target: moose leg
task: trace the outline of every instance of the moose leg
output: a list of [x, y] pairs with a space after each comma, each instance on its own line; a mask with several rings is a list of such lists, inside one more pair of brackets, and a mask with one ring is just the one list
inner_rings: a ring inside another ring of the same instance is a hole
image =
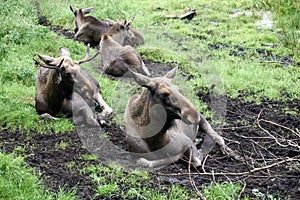
[[197, 167], [201, 165], [203, 158], [203, 156], [198, 150], [195, 143], [192, 143], [192, 144], [188, 151], [185, 152], [185, 156], [187, 156], [189, 158], [191, 155], [191, 160], [193, 161], [193, 165]]
[[144, 158], [139, 158], [137, 161], [137, 165], [145, 167], [156, 168], [164, 167], [165, 166], [180, 159], [182, 155], [180, 154], [177, 155], [168, 157], [169, 158], [165, 158], [154, 160], [148, 160]]
[[199, 125], [199, 130], [207, 134], [205, 138], [204, 139], [201, 149], [199, 151], [200, 155], [201, 153], [203, 157], [207, 155], [209, 153], [216, 143], [220, 146], [220, 150], [221, 150], [223, 154], [228, 154], [230, 150], [225, 144], [225, 142], [223, 138], [219, 135], [214, 130], [205, 118], [200, 114], [200, 118], [201, 118]]
[[113, 109], [109, 106], [107, 104], [104, 99], [103, 99], [101, 94], [98, 92], [97, 92], [94, 97], [97, 103], [99, 103], [100, 107], [102, 108], [102, 112], [97, 115], [97, 119], [98, 121], [102, 120], [105, 116], [112, 113], [113, 111]]
[[123, 59], [118, 58], [118, 59], [115, 60], [104, 70], [106, 74], [118, 77], [122, 77], [127, 71], [128, 73], [129, 66], [125, 63]]
[[[68, 111], [68, 112], [72, 113], [74, 119], [80, 119], [80, 121], [85, 121], [86, 122], [88, 126], [99, 126], [99, 124], [95, 118], [94, 119], [94, 115], [90, 107], [89, 106], [80, 95], [75, 92], [73, 95], [73, 97], [72, 101], [66, 101], [64, 105], [64, 111]], [[83, 120], [82, 119], [83, 117]]]
[[53, 120], [58, 119], [54, 117], [48, 113], [50, 109], [48, 105], [49, 104], [45, 102], [42, 97], [41, 98], [40, 96], [35, 98], [35, 107], [37, 111], [40, 116], [40, 119]]
[[74, 36], [74, 39], [78, 41], [81, 41], [83, 38], [85, 30], [83, 29], [79, 29], [81, 30], [78, 30]]

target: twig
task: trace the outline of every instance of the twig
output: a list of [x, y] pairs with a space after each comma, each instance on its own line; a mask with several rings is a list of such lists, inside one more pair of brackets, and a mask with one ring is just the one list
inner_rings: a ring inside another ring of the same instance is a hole
[[170, 155], [167, 153], [167, 155], [170, 159], [175, 167], [176, 167], [178, 171], [180, 171], [179, 167], [177, 165]]
[[248, 125], [246, 126], [234, 127], [230, 127], [218, 128], [214, 128], [217, 130], [233, 130], [240, 129], [249, 128], [253, 126], [254, 125]]
[[268, 120], [262, 119], [259, 120], [262, 121], [276, 126], [280, 127], [289, 131], [296, 135], [300, 138], [300, 134], [299, 134], [295, 131], [287, 127], [276, 123]]
[[188, 170], [189, 180], [191, 184], [191, 185], [198, 197], [200, 197], [200, 199], [205, 200], [206, 200], [206, 199], [198, 189], [193, 179], [192, 179], [190, 170], [191, 166], [192, 152], [192, 148], [190, 148], [189, 160], [188, 165]]
[[233, 133], [238, 137], [240, 137], [246, 139], [271, 139], [271, 137], [250, 137], [239, 134]]
[[[264, 157], [262, 153], [261, 152], [260, 150], [259, 152], [266, 166], [267, 164], [267, 162], [266, 162]], [[270, 171], [271, 170], [267, 169], [268, 175], [271, 176]]]
[[263, 146], [259, 144], [255, 141], [251, 139], [251, 141], [261, 148], [268, 152], [269, 154], [276, 158], [278, 158], [276, 155], [269, 151]]
[[205, 163], [207, 159], [209, 156], [208, 154], [204, 159], [202, 165], [202, 169], [204, 173], [206, 173], [205, 169], [204, 166], [205, 168]]
[[247, 182], [243, 181], [243, 187], [240, 193], [239, 194], [239, 198], [237, 199], [241, 199], [241, 195], [242, 195], [246, 187], [246, 183]]
[[242, 144], [239, 145], [241, 149], [242, 155], [246, 164], [247, 169], [250, 171], [251, 171], [250, 165], [249, 167], [247, 160], [246, 159], [246, 158]]
[[258, 115], [256, 121], [256, 122], [260, 129], [261, 129], [265, 132], [271, 137], [272, 137], [279, 146], [287, 148], [285, 147], [288, 147], [288, 145], [284, 145], [279, 142], [278, 141], [276, 137], [275, 138], [272, 134], [271, 135], [269, 131], [263, 128], [260, 124], [260, 121], [262, 120], [259, 119], [261, 114], [264, 109], [261, 109], [261, 110]]
[[220, 187], [217, 183], [215, 179], [214, 172], [214, 170], [212, 170], [212, 176], [214, 184], [216, 185], [219, 190], [220, 191], [221, 191], [226, 198], [226, 199], [230, 199], [229, 198], [226, 194]]
[[[233, 173], [234, 172], [222, 173], [223, 172], [218, 173], [214, 173], [214, 176], [225, 176], [223, 175], [230, 176], [240, 176], [252, 174], [252, 173], [267, 169], [274, 167], [274, 166], [282, 164], [288, 162], [296, 161], [300, 161], [300, 159], [288, 158], [287, 159], [279, 161], [280, 162], [273, 163], [262, 167], [256, 168], [253, 169], [249, 171]], [[212, 176], [212, 173], [188, 173], [166, 174], [156, 173], [157, 175], [168, 176], [174, 176], [191, 175], [211, 176]]]

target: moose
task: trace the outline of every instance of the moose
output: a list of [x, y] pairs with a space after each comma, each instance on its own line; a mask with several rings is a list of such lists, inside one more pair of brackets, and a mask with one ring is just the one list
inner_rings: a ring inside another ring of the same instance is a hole
[[[111, 26], [113, 26], [116, 22], [113, 21], [109, 19], [106, 19], [102, 21], [92, 16], [85, 16], [85, 14], [87, 14], [91, 13], [94, 9], [94, 7], [91, 7], [83, 9], [82, 8], [78, 9], [75, 8], [70, 5], [70, 10], [73, 12], [74, 16], [74, 24], [75, 26], [74, 31], [75, 33], [74, 38], [77, 40], [82, 42], [87, 45], [89, 43], [90, 45], [99, 49], [99, 45], [100, 41], [102, 35], [108, 32]], [[131, 37], [125, 38], [125, 40], [120, 44], [125, 45], [129, 45], [134, 46], [139, 45], [144, 43], [144, 39], [142, 35], [137, 31], [133, 29], [130, 26], [130, 31], [133, 33]]]
[[[151, 78], [135, 72], [130, 71], [131, 77], [141, 86], [145, 88], [140, 95], [135, 94], [129, 100], [126, 107], [124, 115], [126, 134], [126, 138], [128, 150], [136, 160], [137, 164], [144, 167], [155, 168], [163, 167], [178, 160], [189, 153], [194, 166], [199, 166], [206, 154], [209, 153], [216, 143], [220, 146], [221, 151], [225, 154], [230, 152], [230, 148], [226, 146], [223, 138], [215, 132], [206, 119], [197, 111], [195, 107], [185, 96], [181, 94], [178, 87], [172, 82], [177, 72], [177, 66], [162, 77]], [[203, 140], [202, 147], [198, 150], [196, 146], [199, 141], [196, 137], [198, 130], [206, 134]]]
[[[130, 24], [126, 20], [122, 23], [116, 22], [111, 27], [107, 33], [102, 35], [100, 43], [100, 47], [99, 51], [101, 56], [101, 62], [105, 73], [112, 76], [119, 77], [124, 76], [129, 69], [143, 74], [148, 76], [150, 73], [146, 67], [142, 59], [134, 49], [133, 47], [128, 45], [122, 46], [121, 44], [124, 40], [126, 36], [131, 34], [130, 28]], [[120, 34], [121, 30], [124, 30], [122, 35]]]
[[[36, 84], [35, 105], [36, 110], [42, 119], [54, 119], [59, 114], [65, 114], [73, 116], [73, 119], [78, 123], [85, 123], [89, 126], [99, 126], [105, 116], [113, 111], [103, 99], [100, 93], [100, 85], [96, 79], [86, 71], [81, 69], [79, 65], [85, 62], [87, 62], [93, 59], [99, 54], [98, 52], [94, 55], [78, 61], [73, 61], [70, 55], [70, 51], [66, 48], [62, 47], [60, 49], [60, 57], [56, 58], [49, 56], [37, 54], [37, 56], [44, 62], [42, 63], [35, 59], [36, 64], [41, 66], [37, 74]], [[92, 110], [97, 102], [102, 109], [102, 111], [95, 118]], [[90, 50], [88, 45], [87, 52]]]
[[[144, 44], [145, 42], [143, 35], [139, 32], [131, 27], [131, 25], [133, 22], [135, 18], [136, 17], [132, 17], [132, 20], [131, 18], [129, 29], [132, 34], [132, 36], [130, 37], [126, 37], [123, 42], [122, 44], [123, 46], [128, 45], [132, 46], [133, 47]], [[116, 22], [115, 22], [112, 20], [107, 18], [103, 20], [108, 23], [110, 26], [110, 27], [114, 25]], [[118, 20], [117, 22], [119, 21], [119, 18]]]

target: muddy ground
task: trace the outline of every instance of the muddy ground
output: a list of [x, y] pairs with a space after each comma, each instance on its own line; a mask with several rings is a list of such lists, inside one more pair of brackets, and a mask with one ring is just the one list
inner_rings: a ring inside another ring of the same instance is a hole
[[[259, 193], [276, 195], [280, 194], [282, 198], [300, 199], [300, 132], [300, 100], [289, 100], [285, 102], [262, 99], [259, 105], [254, 102], [243, 102], [243, 96], [252, 94], [240, 92], [240, 96], [235, 99], [226, 98], [226, 112], [225, 121], [227, 125], [216, 130], [226, 139], [228, 146], [240, 156], [240, 161], [221, 154], [216, 146], [206, 159], [203, 166], [196, 168], [192, 167], [189, 174], [187, 162], [180, 161], [160, 170], [151, 172], [153, 178], [151, 185], [156, 188], [177, 183], [193, 191], [197, 188], [201, 190], [202, 185], [209, 185], [213, 182], [221, 181], [239, 183], [243, 186], [239, 196], [259, 197]], [[45, 185], [55, 191], [62, 187], [69, 189], [76, 187], [78, 196], [84, 199], [112, 199], [108, 197], [95, 196], [95, 190], [96, 186], [87, 173], [79, 170], [88, 166], [100, 164], [101, 160], [86, 160], [82, 156], [90, 153], [84, 146], [81, 138], [78, 132], [38, 134], [34, 132], [26, 133], [3, 131], [0, 135], [0, 144], [2, 151], [9, 153], [14, 151], [26, 156], [25, 161], [42, 174], [42, 178]], [[110, 137], [110, 141], [121, 149], [126, 150], [125, 134], [121, 128], [114, 124], [108, 124], [102, 128]], [[144, 62], [152, 73], [159, 64], [161, 71], [156, 71], [155, 75], [161, 75], [172, 68], [171, 64], [156, 63], [149, 61]], [[60, 27], [51, 27], [46, 18], [40, 17], [39, 23], [50, 27], [54, 31], [71, 39], [73, 33]], [[211, 98], [209, 94], [202, 91], [196, 91], [199, 98], [211, 108]], [[289, 114], [287, 108], [297, 113]], [[64, 149], [60, 146], [62, 142], [66, 144]], [[72, 162], [74, 167], [69, 167]], [[113, 199], [119, 199], [116, 195]], [[190, 184], [193, 180], [195, 185]], [[280, 63], [283, 59], [278, 59]], [[121, 188], [127, 190], [129, 188]]]

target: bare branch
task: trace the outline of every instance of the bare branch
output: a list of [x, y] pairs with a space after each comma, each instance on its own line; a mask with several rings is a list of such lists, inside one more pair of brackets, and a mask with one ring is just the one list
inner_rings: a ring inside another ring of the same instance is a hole
[[287, 159], [277, 162], [261, 167], [255, 168], [249, 171], [233, 173], [234, 172], [222, 173], [223, 172], [215, 173], [186, 173], [168, 174], [156, 173], [156, 175], [167, 176], [175, 176], [192, 175], [209, 176], [225, 176], [223, 175], [230, 176], [242, 176], [251, 174], [259, 171], [268, 169], [281, 164], [294, 161], [299, 161], [300, 163], [300, 159], [291, 158], [287, 158]]
[[296, 135], [300, 138], [300, 134], [299, 134], [295, 131], [287, 127], [276, 123], [268, 120], [262, 119], [259, 120], [262, 121], [276, 126], [280, 127], [289, 131]]
[[195, 182], [191, 176], [190, 167], [191, 167], [192, 153], [192, 148], [190, 148], [189, 151], [189, 157], [188, 168], [189, 180], [191, 185], [198, 197], [202, 200], [206, 200], [206, 199], [203, 195], [198, 189], [195, 183]]

